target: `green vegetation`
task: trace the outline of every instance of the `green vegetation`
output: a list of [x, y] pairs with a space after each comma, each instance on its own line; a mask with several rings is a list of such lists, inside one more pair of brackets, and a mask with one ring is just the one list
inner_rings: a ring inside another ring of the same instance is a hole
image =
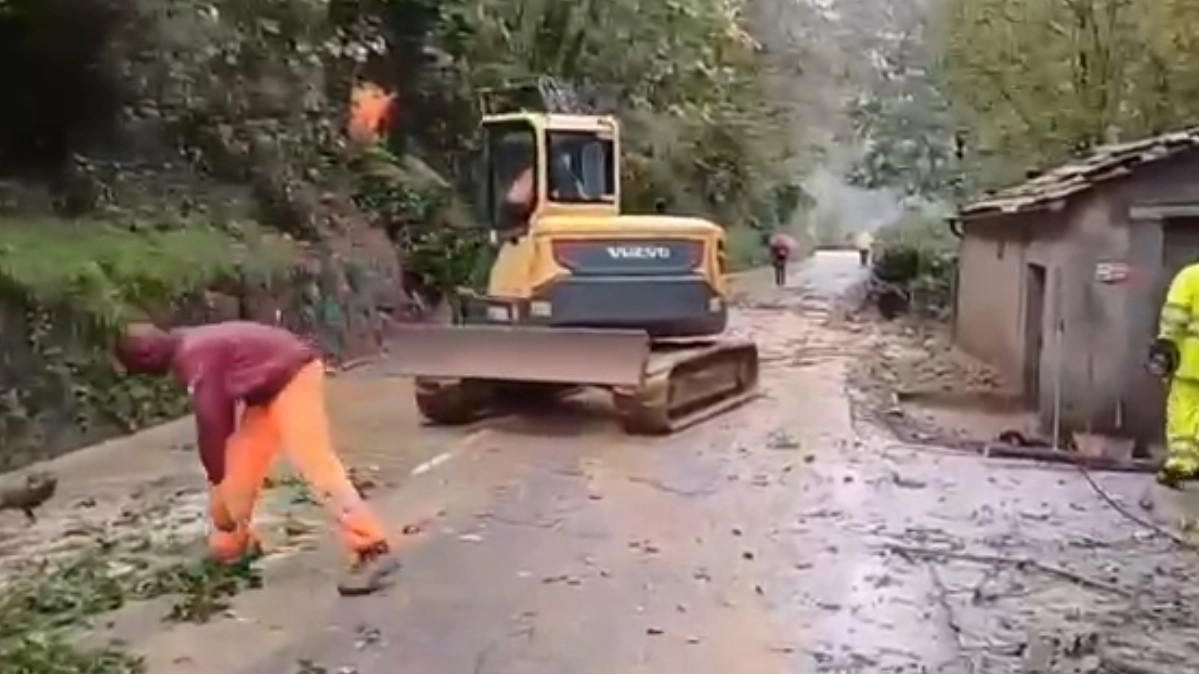
[[747, 227], [738, 227], [729, 230], [727, 243], [728, 247], [728, 256], [730, 269], [734, 271], [744, 270], [769, 263], [769, 251], [762, 241], [762, 233]]
[[893, 225], [880, 229], [875, 235], [875, 244], [882, 246], [903, 246], [924, 249], [935, 255], [951, 254], [957, 252], [957, 240], [946, 222], [946, 217], [951, 214], [945, 209], [933, 206], [908, 206], [899, 221]]
[[204, 623], [228, 610], [230, 606], [229, 600], [244, 590], [261, 588], [262, 582], [260, 572], [254, 567], [251, 558], [244, 558], [237, 563], [230, 565], [220, 564], [205, 560], [198, 562], [176, 564], [160, 570], [136, 586], [136, 597], [143, 599], [166, 595], [179, 595], [164, 618], [168, 622]]
[[[118, 7], [101, 0], [9, 0], [0, 14], [0, 35], [45, 34], [48, 44], [13, 41], [0, 48], [0, 75], [31, 93], [0, 116], [0, 176], [21, 185], [0, 207], [36, 223], [47, 210], [108, 221], [126, 214], [164, 218], [187, 213], [189, 232], [232, 220], [257, 221], [301, 240], [323, 242], [359, 225], [385, 228], [416, 274], [441, 291], [477, 280], [485, 249], [460, 200], [471, 178], [462, 170], [475, 147], [476, 90], [526, 76], [548, 75], [597, 93], [627, 124], [626, 207], [647, 212], [659, 198], [679, 211], [709, 216], [726, 225], [768, 231], [789, 225], [802, 205], [802, 192], [783, 168], [792, 151], [789, 134], [781, 141], [772, 117], [777, 111], [759, 82], [757, 44], [747, 31], [741, 0], [630, 0], [563, 3], [546, 0], [380, 0], [322, 3], [305, 0], [172, 0], [141, 0]], [[347, 144], [341, 130], [353, 82], [370, 79], [397, 94], [398, 107], [383, 152]], [[66, 279], [112, 306], [163, 288], [109, 273], [109, 283], [93, 283], [94, 268]], [[54, 45], [68, 40], [82, 15], [90, 18], [95, 35], [84, 48], [57, 56]], [[201, 265], [151, 280], [174, 288], [202, 285], [207, 268]], [[15, 292], [40, 273], [30, 261], [11, 281]], [[199, 250], [219, 250], [220, 243], [198, 232]], [[50, 66], [63, 70], [64, 78], [41, 77]], [[94, 106], [67, 105], [82, 96]]]
[[[374, 290], [398, 288], [403, 270], [436, 296], [481, 283], [491, 252], [470, 213], [471, 159], [477, 148], [477, 90], [517, 77], [548, 75], [579, 88], [624, 121], [626, 209], [647, 212], [661, 198], [676, 212], [707, 216], [730, 228], [738, 241], [737, 263], [756, 262], [753, 240], [761, 233], [794, 226], [807, 205], [790, 160], [797, 147], [795, 133], [779, 133], [776, 102], [759, 77], [763, 55], [748, 31], [743, 0], [615, 0], [565, 3], [548, 0], [132, 0], [4, 0], [0, 5], [0, 84], [23, 95], [0, 107], [0, 313], [11, 330], [0, 374], [21, 384], [0, 396], [0, 467], [22, 464], [118, 430], [137, 428], [181, 413], [184, 402], [168, 383], [122, 377], [110, 367], [107, 349], [112, 326], [142, 313], [163, 321], [201, 320], [210, 314], [203, 291], [216, 290], [248, 307], [247, 294], [263, 279], [286, 325], [315, 332], [336, 351], [354, 322], [372, 321]], [[380, 144], [366, 147], [345, 134], [353, 87], [368, 80], [395, 94], [397, 103]]]
[[951, 308], [957, 260], [957, 240], [950, 231], [944, 219], [944, 214], [935, 208], [909, 208], [902, 219], [894, 225], [881, 229], [876, 236], [872, 269], [875, 285], [874, 293], [884, 314], [890, 318], [893, 311], [899, 308], [914, 308], [918, 314], [935, 318], [946, 318]]
[[[19, 216], [30, 212], [29, 229], [50, 210], [109, 221], [127, 214], [160, 219], [187, 214], [189, 236], [197, 236], [198, 252], [219, 252], [220, 242], [195, 231], [233, 220], [256, 221], [301, 240], [323, 242], [356, 225], [384, 228], [417, 274], [441, 291], [478, 280], [479, 257], [487, 254], [460, 198], [471, 177], [462, 169], [475, 149], [476, 91], [517, 78], [548, 75], [591, 92], [626, 123], [626, 208], [647, 212], [661, 198], [678, 211], [709, 216], [727, 226], [769, 231], [792, 224], [802, 205], [802, 191], [783, 167], [795, 149], [773, 120], [778, 111], [760, 81], [758, 45], [748, 32], [741, 0], [616, 0], [563, 3], [550, 0], [379, 0], [322, 3], [309, 0], [171, 0], [141, 0], [117, 7], [102, 0], [9, 0], [0, 14], [0, 35], [45, 34], [48, 44], [13, 41], [0, 48], [0, 75], [31, 93], [0, 116], [0, 178], [9, 177], [22, 186], [0, 205]], [[383, 152], [348, 144], [342, 132], [351, 86], [366, 78], [397, 94], [398, 107]], [[116, 275], [92, 288], [93, 269], [67, 279], [112, 305], [165, 289]], [[173, 288], [191, 288], [217, 269], [200, 265], [152, 279]], [[54, 45], [74, 34], [80, 16], [90, 17], [95, 35], [84, 48], [59, 56]], [[12, 281], [16, 289], [40, 273], [30, 261]], [[41, 76], [50, 66], [63, 70], [63, 79]], [[66, 105], [82, 96], [94, 105]]]
[[128, 602], [170, 596], [175, 598], [163, 619], [170, 622], [206, 622], [229, 609], [229, 599], [244, 590], [261, 587], [261, 575], [248, 559], [234, 565], [220, 565], [208, 561], [155, 564], [152, 552], [140, 539], [119, 543], [102, 539], [64, 558], [42, 562], [7, 575], [0, 594], [0, 671], [30, 674], [131, 674], [145, 671], [140, 659], [128, 654], [120, 643], [97, 650], [80, 649], [71, 644], [74, 630], [87, 626], [89, 619], [119, 609]]
[[441, 177], [419, 159], [411, 156], [399, 157], [383, 148], [373, 148], [361, 159], [360, 173], [354, 197], [356, 203], [384, 224], [390, 238], [404, 253], [405, 272], [420, 279], [423, 287], [436, 297], [446, 296], [459, 285], [478, 287], [485, 283], [486, 264], [489, 260], [485, 229], [473, 222], [464, 202]]
[[864, 152], [851, 168], [848, 177], [851, 183], [868, 188], [893, 188], [908, 196], [948, 200], [962, 196], [967, 189], [959, 143], [949, 102], [942, 92], [925, 34], [927, 30], [921, 19], [911, 19], [899, 32], [884, 36], [876, 47], [882, 54], [880, 65], [871, 74], [863, 90], [850, 103], [848, 115], [855, 133], [865, 144]]
[[143, 674], [146, 670], [144, 662], [141, 658], [128, 654], [123, 648], [123, 644], [116, 642], [105, 648], [83, 651], [75, 648], [59, 635], [37, 634], [23, 637], [0, 647], [0, 662], [5, 668], [6, 674]]
[[[851, 181], [866, 187], [889, 187], [925, 201], [952, 207], [975, 198], [983, 191], [1022, 182], [1033, 172], [1066, 163], [1103, 144], [1133, 140], [1192, 125], [1199, 119], [1199, 42], [1194, 31], [1199, 22], [1199, 5], [1189, 0], [1137, 3], [1126, 0], [934, 0], [929, 3], [894, 3], [884, 11], [889, 30], [879, 30], [861, 46], [870, 57], [847, 113], [863, 152], [846, 174]], [[895, 229], [904, 233], [879, 242], [884, 276], [932, 278], [950, 273], [934, 270], [946, 252], [938, 237], [916, 236], [911, 224]], [[946, 297], [948, 282], [937, 282], [925, 293], [934, 298]]]
[[792, 148], [782, 141], [770, 117], [775, 108], [766, 98], [756, 74], [756, 45], [740, 15], [744, 3], [738, 0], [612, 0], [563, 3], [552, 0], [455, 0], [441, 5], [441, 19], [434, 31], [452, 59], [459, 86], [466, 92], [516, 77], [549, 75], [593, 89], [622, 119], [626, 128], [626, 208], [649, 212], [657, 198], [664, 198], [674, 209], [708, 215], [727, 225], [752, 224], [762, 206], [778, 203], [777, 189], [791, 179], [777, 170]]
[[1199, 22], [1199, 6], [1189, 0], [1136, 3], [1125, 0], [935, 0], [929, 3], [898, 3], [887, 11], [889, 28], [862, 45], [873, 57], [849, 108], [849, 118], [866, 151], [847, 175], [861, 185], [894, 187], [909, 194], [955, 202], [973, 198], [978, 191], [1022, 181], [1029, 170], [1050, 168], [1087, 152], [1099, 144], [1131, 140], [1194, 124], [1199, 115], [1199, 42], [1193, 29]]
[[6, 302], [17, 306], [59, 308], [90, 318], [100, 327], [114, 325], [130, 318], [131, 309], [169, 306], [181, 297], [201, 291], [219, 282], [245, 276], [266, 279], [284, 272], [294, 255], [285, 239], [269, 241], [230, 234], [207, 226], [178, 223], [161, 227], [116, 227], [103, 222], [52, 220], [31, 221], [0, 218], [0, 289]]
[[994, 185], [1021, 180], [1028, 168], [1048, 168], [1105, 142], [1134, 139], [1194, 123], [1199, 113], [1199, 42], [1194, 31], [1199, 22], [1199, 6], [1188, 0], [1162, 0], [1148, 4], [1118, 0], [941, 0], [937, 5], [935, 41], [947, 95], [969, 136], [968, 147], [984, 184]]
[[290, 503], [294, 505], [315, 505], [320, 503], [312, 493], [308, 483], [296, 474], [287, 473], [277, 479], [268, 478], [266, 487], [274, 489], [283, 489], [288, 492]]
[[0, 371], [10, 383], [0, 401], [0, 431], [7, 449], [0, 457], [0, 468], [21, 464], [43, 455], [45, 414], [62, 409], [80, 438], [107, 427], [132, 430], [178, 416], [186, 410], [186, 401], [177, 387], [162, 379], [126, 376], [115, 369], [106, 349], [112, 329], [142, 312], [202, 304], [202, 291], [216, 284], [282, 278], [294, 256], [291, 243], [281, 238], [264, 238], [251, 226], [225, 230], [183, 223], [155, 226], [133, 224], [121, 227], [101, 222], [45, 218], [38, 220], [0, 218], [0, 310], [8, 316], [15, 333], [4, 341], [7, 357], [0, 361]]

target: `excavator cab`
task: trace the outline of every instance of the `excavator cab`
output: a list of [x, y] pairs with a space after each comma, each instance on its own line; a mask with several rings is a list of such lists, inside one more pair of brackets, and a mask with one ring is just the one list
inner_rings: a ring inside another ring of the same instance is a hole
[[464, 318], [453, 326], [409, 326], [402, 331], [395, 357], [402, 371], [416, 376], [418, 406], [427, 418], [444, 424], [472, 419], [498, 391], [557, 391], [582, 385], [611, 389], [631, 431], [667, 432], [702, 411], [744, 400], [757, 384], [757, 353], [752, 344], [717, 340], [727, 323], [727, 289], [724, 230], [703, 219], [654, 214], [630, 215], [620, 213], [620, 126], [613, 116], [587, 113], [559, 90], [547, 91], [543, 80], [531, 96], [528, 87], [483, 92], [481, 209], [496, 253], [485, 292], [466, 294]]
[[[539, 200], [556, 205], [583, 205], [601, 208], [614, 215], [618, 214], [616, 181], [615, 140], [610, 125], [592, 129], [545, 130], [540, 147], [535, 127], [552, 125], [556, 120], [546, 118], [539, 125], [528, 119], [485, 122], [488, 196], [492, 227], [499, 231], [510, 231], [529, 225], [527, 220]], [[527, 208], [524, 220], [516, 223], [505, 217], [512, 214], [511, 206]], [[545, 193], [539, 196], [537, 178], [541, 164], [545, 167]]]
[[[488, 223], [495, 231], [512, 236], [524, 235], [533, 215], [594, 214], [619, 215], [618, 123], [612, 118], [534, 113], [520, 113], [485, 118], [482, 127], [485, 140], [483, 162], [486, 172], [485, 200], [488, 206]], [[525, 216], [513, 221], [517, 214]]]

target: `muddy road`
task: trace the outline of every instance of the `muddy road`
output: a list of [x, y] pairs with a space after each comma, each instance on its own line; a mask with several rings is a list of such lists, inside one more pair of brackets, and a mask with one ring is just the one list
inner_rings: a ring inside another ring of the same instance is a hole
[[[995, 672], [1042, 671], [1189, 672], [1199, 652], [1194, 583], [1199, 558], [1113, 509], [1079, 472], [1015, 462], [987, 461], [957, 452], [903, 445], [857, 417], [846, 367], [873, 349], [869, 326], [844, 321], [834, 302], [861, 282], [856, 253], [824, 253], [793, 268], [788, 288], [769, 288], [767, 274], [742, 279], [734, 330], [758, 340], [763, 360], [763, 398], [667, 439], [624, 437], [602, 396], [583, 396], [531, 414], [491, 419], [463, 429], [422, 428], [405, 381], [388, 373], [386, 362], [344, 374], [330, 385], [337, 435], [348, 462], [372, 478], [371, 500], [393, 525], [405, 565], [393, 590], [363, 599], [339, 599], [333, 588], [339, 558], [323, 531], [320, 511], [277, 493], [268, 497], [263, 518], [270, 547], [264, 589], [240, 594], [226, 617], [203, 625], [165, 625], [153, 605], [133, 604], [113, 615], [92, 638], [124, 638], [154, 673], [428, 672], [448, 674], [670, 672]], [[83, 519], [103, 519], [159, 493], [170, 500], [159, 526], [200, 532], [204, 500], [185, 425], [175, 425], [59, 461], [66, 495], [34, 531], [3, 521], [9, 550], [30, 550]], [[1175, 525], [1144, 476], [1095, 475], [1096, 484], [1129, 513]], [[86, 511], [70, 505], [77, 498], [93, 499]]]

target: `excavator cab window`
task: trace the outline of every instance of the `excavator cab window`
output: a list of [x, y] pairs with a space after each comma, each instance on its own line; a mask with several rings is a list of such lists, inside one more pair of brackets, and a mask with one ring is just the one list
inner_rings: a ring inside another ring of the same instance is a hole
[[521, 230], [527, 227], [529, 218], [537, 205], [537, 147], [534, 127], [524, 123], [512, 123], [492, 126], [488, 129], [486, 154], [487, 180], [487, 199], [490, 223], [495, 230], [507, 232]]
[[612, 140], [590, 132], [569, 132], [557, 131], [549, 133], [549, 197], [554, 201], [564, 203], [613, 203], [615, 199], [615, 166], [614, 145]]

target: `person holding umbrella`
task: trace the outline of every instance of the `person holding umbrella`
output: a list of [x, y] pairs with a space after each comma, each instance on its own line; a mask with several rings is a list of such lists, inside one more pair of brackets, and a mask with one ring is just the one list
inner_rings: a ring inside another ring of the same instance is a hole
[[786, 283], [786, 268], [791, 254], [797, 247], [795, 239], [787, 234], [779, 232], [770, 237], [769, 246], [772, 266], [774, 270], [775, 282], [777, 287], [784, 287]]

